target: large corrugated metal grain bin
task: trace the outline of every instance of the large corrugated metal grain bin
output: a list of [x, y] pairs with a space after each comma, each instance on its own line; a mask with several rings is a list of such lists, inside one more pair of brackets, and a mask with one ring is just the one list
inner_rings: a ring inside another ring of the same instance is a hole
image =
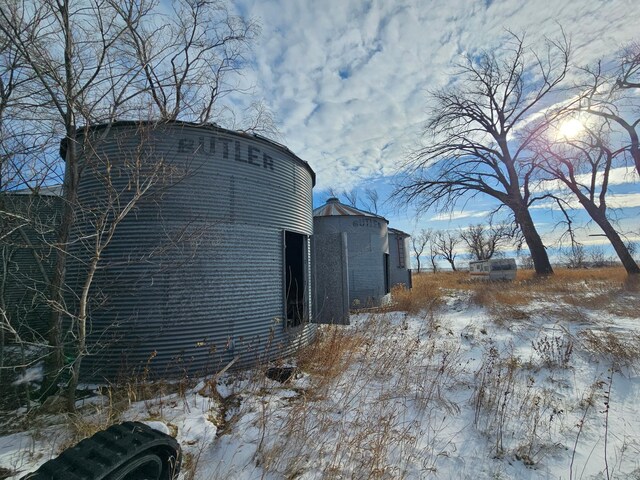
[[55, 244], [57, 227], [59, 223], [62, 209], [62, 200], [59, 194], [59, 188], [49, 188], [45, 187], [34, 192], [30, 190], [0, 193], [0, 293], [2, 305], [7, 314], [2, 338], [7, 342], [19, 341], [41, 343], [46, 340], [51, 311], [47, 303], [50, 293], [49, 281], [53, 273], [56, 251]]
[[399, 285], [403, 285], [407, 288], [412, 288], [411, 277], [410, 248], [409, 243], [410, 235], [398, 229], [390, 228], [388, 230], [389, 239], [390, 269], [390, 281], [391, 287]]
[[310, 238], [313, 228], [311, 195], [316, 176], [309, 166], [285, 147], [258, 136], [229, 131], [212, 125], [203, 126], [176, 122], [157, 125], [126, 123], [94, 127], [76, 143], [85, 145], [75, 236], [82, 240], [73, 245], [67, 278], [77, 294], [91, 272], [91, 258], [95, 258], [98, 241], [105, 242], [91, 287], [88, 357], [84, 358], [82, 378], [93, 379], [152, 374], [168, 377], [216, 371], [238, 358], [234, 366], [244, 366], [286, 355], [312, 338], [316, 327], [311, 324]]
[[[315, 250], [324, 240], [333, 241], [343, 234], [346, 241], [346, 263], [348, 282], [348, 297], [350, 307], [356, 309], [377, 306], [388, 301], [390, 288], [389, 268], [388, 221], [383, 217], [340, 203], [337, 198], [329, 198], [326, 204], [313, 210]], [[316, 263], [333, 262], [338, 264], [338, 249], [336, 255], [330, 258], [326, 251], [322, 257], [316, 254]], [[326, 282], [315, 273], [319, 288], [323, 283], [335, 285], [334, 281]], [[320, 293], [317, 302], [332, 301], [332, 298], [325, 298]], [[322, 311], [322, 305], [318, 304], [318, 311]]]

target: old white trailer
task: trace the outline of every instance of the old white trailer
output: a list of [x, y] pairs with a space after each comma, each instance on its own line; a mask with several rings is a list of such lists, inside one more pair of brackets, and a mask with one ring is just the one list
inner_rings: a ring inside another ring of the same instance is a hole
[[470, 262], [469, 267], [470, 276], [472, 279], [483, 280], [514, 280], [516, 277], [517, 268], [515, 259], [511, 258], [498, 258], [494, 259], [475, 261]]

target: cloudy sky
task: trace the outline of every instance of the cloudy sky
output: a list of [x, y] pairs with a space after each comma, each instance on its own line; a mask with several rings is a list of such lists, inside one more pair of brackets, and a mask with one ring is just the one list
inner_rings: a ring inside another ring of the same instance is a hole
[[[534, 47], [546, 37], [558, 37], [561, 25], [571, 38], [574, 50], [573, 61], [576, 65], [586, 65], [601, 57], [612, 59], [619, 46], [639, 38], [640, 1], [636, 0], [385, 0], [358, 1], [354, 0], [241, 0], [234, 3], [241, 14], [259, 19], [263, 30], [254, 51], [254, 70], [247, 75], [247, 81], [254, 84], [256, 96], [262, 97], [275, 114], [283, 143], [308, 162], [317, 173], [316, 205], [327, 199], [327, 189], [343, 190], [375, 188], [386, 198], [394, 176], [410, 151], [420, 144], [422, 128], [429, 112], [427, 91], [447, 85], [456, 64], [466, 54], [497, 48], [505, 41], [507, 28], [518, 33], [526, 32], [527, 43]], [[385, 206], [383, 212], [395, 227], [411, 232], [421, 228], [449, 228], [481, 222], [494, 205], [487, 199], [479, 198], [447, 216], [424, 211], [417, 221], [414, 209]], [[640, 188], [636, 178], [621, 173], [616, 190], [617, 215], [625, 230], [637, 230], [640, 216]], [[535, 219], [549, 243], [560, 233], [551, 229], [559, 218], [548, 208], [536, 208]]]

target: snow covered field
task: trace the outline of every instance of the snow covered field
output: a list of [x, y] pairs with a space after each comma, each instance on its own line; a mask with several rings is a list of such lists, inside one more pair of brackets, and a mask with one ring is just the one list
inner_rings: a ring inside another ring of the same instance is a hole
[[450, 277], [423, 276], [411, 294], [398, 295], [400, 311], [353, 315], [351, 327], [324, 327], [317, 342], [280, 366], [297, 366], [291, 378], [285, 382], [269, 379], [262, 370], [228, 374], [215, 381], [209, 379], [172, 386], [173, 393], [161, 394], [161, 386], [153, 386], [141, 400], [141, 388], [85, 398], [77, 418], [54, 413], [4, 419], [2, 429], [14, 432], [0, 437], [0, 478], [18, 478], [92, 431], [122, 420], [141, 420], [178, 438], [185, 454], [181, 479], [203, 479], [438, 478], [447, 479], [640, 479], [640, 292], [617, 281], [572, 278], [542, 287], [534, 282], [478, 286]]

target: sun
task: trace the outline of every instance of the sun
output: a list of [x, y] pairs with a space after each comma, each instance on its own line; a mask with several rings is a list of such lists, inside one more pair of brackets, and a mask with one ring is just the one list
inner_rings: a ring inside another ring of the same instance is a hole
[[576, 118], [572, 118], [561, 123], [559, 127], [559, 136], [563, 137], [567, 139], [571, 139], [577, 137], [585, 128], [582, 122]]

